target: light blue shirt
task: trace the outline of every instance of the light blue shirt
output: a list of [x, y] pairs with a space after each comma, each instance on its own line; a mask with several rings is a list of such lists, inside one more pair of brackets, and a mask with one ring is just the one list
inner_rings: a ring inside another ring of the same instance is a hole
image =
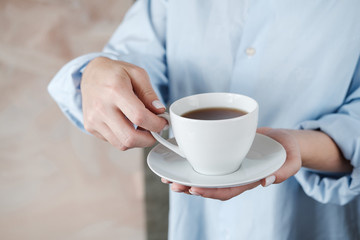
[[294, 240], [299, 239], [360, 239], [360, 12], [360, 0], [298, 0], [294, 1], [280, 0], [223, 0], [177, 0], [138, 0], [131, 9], [103, 51], [82, 56], [72, 61], [62, 68], [49, 85], [49, 91], [62, 110], [79, 128], [83, 129], [82, 118], [80, 83], [82, 71], [88, 62], [99, 55], [132, 63], [145, 68], [161, 100], [168, 104], [184, 96], [206, 92], [234, 92], [252, 96], [260, 105], [259, 126], [300, 129], [320, 129], [333, 138], [346, 158], [354, 167], [352, 174], [332, 174], [322, 173], [303, 168], [293, 177], [282, 183], [265, 188], [259, 187], [225, 202], [177, 193], [170, 194], [169, 239], [199, 240], [248, 239]]

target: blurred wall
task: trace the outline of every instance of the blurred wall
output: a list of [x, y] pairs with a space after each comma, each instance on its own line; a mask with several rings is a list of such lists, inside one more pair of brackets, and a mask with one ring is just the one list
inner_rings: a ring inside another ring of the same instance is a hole
[[46, 89], [48, 82], [65, 63], [78, 56], [89, 52], [100, 51], [120, 22], [124, 14], [131, 4], [131, 0], [0, 0], [0, 192], [0, 239], [52, 240], [63, 239], [145, 239], [145, 220], [142, 151], [138, 150], [120, 152], [109, 145], [81, 132], [66, 119], [49, 96]]

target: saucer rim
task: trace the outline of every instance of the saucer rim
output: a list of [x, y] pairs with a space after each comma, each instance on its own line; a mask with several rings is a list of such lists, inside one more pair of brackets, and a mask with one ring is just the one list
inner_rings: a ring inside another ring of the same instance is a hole
[[[265, 171], [265, 173], [261, 174], [260, 173], [253, 177], [239, 182], [227, 183], [220, 183], [216, 184], [212, 183], [207, 184], [203, 183], [196, 184], [198, 183], [185, 182], [174, 178], [170, 176], [165, 176], [154, 169], [150, 162], [155, 160], [150, 160], [151, 154], [156, 151], [156, 149], [160, 148], [164, 149], [173, 154], [178, 155], [159, 143], [151, 149], [147, 156], [147, 164], [151, 171], [160, 177], [165, 178], [170, 181], [187, 186], [197, 187], [204, 188], [222, 188], [235, 187], [250, 184], [254, 182], [258, 181], [272, 174], [278, 170], [285, 163], [286, 157], [286, 151], [282, 145], [277, 141], [267, 136], [262, 134], [256, 133], [255, 137], [266, 138], [270, 141], [276, 144], [280, 147], [279, 153], [281, 154], [282, 159], [280, 159], [271, 166], [271, 170]], [[241, 169], [240, 165], [239, 169], [231, 173], [224, 175], [203, 175], [194, 170], [188, 161], [184, 157], [179, 156], [184, 164], [188, 164], [192, 170], [195, 174], [201, 177], [208, 178], [216, 178], [229, 177], [229, 176], [237, 173]], [[174, 140], [174, 138], [170, 138], [167, 140]], [[247, 158], [248, 161], [251, 160]]]

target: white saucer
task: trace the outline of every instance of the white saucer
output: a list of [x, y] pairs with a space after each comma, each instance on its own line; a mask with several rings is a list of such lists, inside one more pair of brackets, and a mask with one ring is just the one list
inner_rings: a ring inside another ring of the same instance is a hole
[[[286, 153], [284, 148], [276, 141], [266, 136], [260, 134], [256, 134], [253, 144], [250, 150], [239, 169], [233, 173], [219, 176], [211, 176], [200, 174], [194, 170], [186, 159], [181, 157], [164, 146], [159, 144], [152, 149], [148, 155], [147, 162], [150, 169], [157, 175], [170, 181], [182, 184], [182, 185], [209, 188], [221, 188], [238, 186], [248, 184], [264, 178], [272, 174], [282, 166], [286, 158]], [[175, 138], [168, 140], [176, 144]]]

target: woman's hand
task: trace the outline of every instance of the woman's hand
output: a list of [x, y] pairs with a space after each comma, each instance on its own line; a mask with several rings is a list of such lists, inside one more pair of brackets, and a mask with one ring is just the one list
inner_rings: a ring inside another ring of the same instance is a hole
[[[150, 146], [155, 143], [155, 140], [147, 130], [158, 132], [163, 129], [167, 121], [155, 115], [165, 111], [165, 107], [161, 103], [152, 88], [147, 73], [141, 68], [131, 64], [124, 62], [112, 60], [104, 57], [100, 57], [91, 61], [86, 68], [83, 75], [81, 83], [82, 103], [85, 129], [92, 134], [101, 139], [109, 142], [118, 149], [123, 150], [135, 147], [143, 147]], [[140, 127], [137, 129], [134, 128], [134, 124]]]
[[[285, 148], [287, 156], [285, 162], [281, 168], [271, 175], [266, 178], [256, 182], [246, 185], [236, 187], [222, 188], [204, 188], [185, 186], [177, 183], [173, 183], [170, 189], [176, 192], [181, 192], [185, 193], [204, 197], [209, 198], [221, 200], [228, 200], [246, 191], [254, 188], [261, 184], [264, 187], [268, 186], [274, 183], [280, 183], [284, 181], [295, 174], [299, 170], [301, 166], [301, 158], [299, 145], [295, 136], [290, 131], [283, 129], [259, 128], [257, 131], [258, 133], [263, 134], [272, 138], [277, 141]], [[162, 179], [162, 182], [167, 183], [172, 183], [164, 179]]]

